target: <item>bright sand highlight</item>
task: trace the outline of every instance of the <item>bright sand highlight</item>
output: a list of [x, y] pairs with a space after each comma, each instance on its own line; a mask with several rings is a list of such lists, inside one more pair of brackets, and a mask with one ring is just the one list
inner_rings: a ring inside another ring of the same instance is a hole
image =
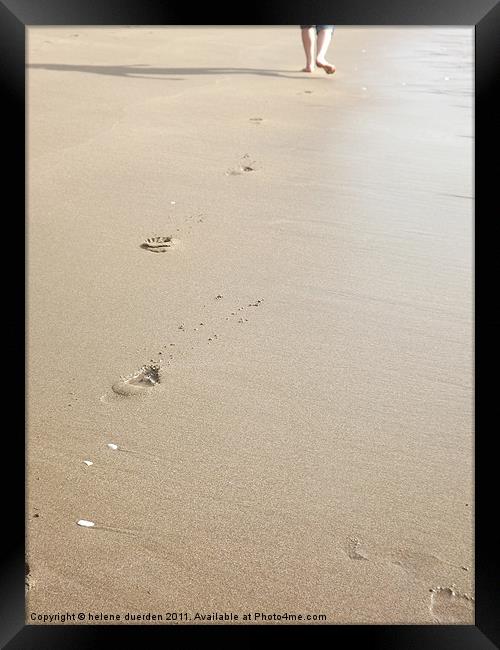
[[325, 623], [471, 623], [473, 619], [473, 413], [472, 409], [473, 29], [440, 28], [337, 28], [328, 56], [338, 69], [334, 75], [301, 73], [303, 55], [298, 28], [29, 28], [28, 33], [28, 394], [27, 613], [81, 612], [130, 613], [202, 612], [326, 614]]

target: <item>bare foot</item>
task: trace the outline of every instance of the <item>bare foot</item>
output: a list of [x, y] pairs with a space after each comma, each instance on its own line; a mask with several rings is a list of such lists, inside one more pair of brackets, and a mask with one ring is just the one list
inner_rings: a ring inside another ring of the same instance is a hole
[[307, 66], [300, 71], [305, 72], [312, 73], [314, 71], [315, 67], [313, 65], [309, 65]]
[[325, 60], [319, 61], [321, 60], [317, 60], [316, 63], [317, 66], [324, 69], [327, 74], [333, 74], [336, 70], [336, 69], [334, 65], [329, 63]]

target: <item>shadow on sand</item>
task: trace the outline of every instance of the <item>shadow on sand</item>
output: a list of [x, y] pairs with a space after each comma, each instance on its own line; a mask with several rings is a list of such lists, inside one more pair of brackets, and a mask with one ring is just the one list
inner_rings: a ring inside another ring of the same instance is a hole
[[71, 72], [80, 72], [96, 74], [142, 78], [155, 78], [163, 80], [184, 80], [185, 75], [254, 75], [304, 79], [307, 75], [297, 75], [292, 71], [267, 69], [239, 68], [180, 68], [152, 67], [145, 64], [139, 64], [116, 66], [94, 65], [42, 64], [28, 64], [26, 68]]

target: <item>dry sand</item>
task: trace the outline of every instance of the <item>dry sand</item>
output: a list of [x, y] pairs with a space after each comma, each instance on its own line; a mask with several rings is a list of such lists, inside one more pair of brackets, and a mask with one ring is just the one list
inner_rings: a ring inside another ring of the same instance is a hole
[[[473, 404], [472, 396], [473, 86], [473, 29], [460, 28], [337, 28], [330, 54], [338, 73], [305, 75], [298, 26], [276, 28], [29, 28], [28, 33], [28, 251], [27, 616], [62, 613], [226, 613], [265, 613], [326, 614], [326, 623], [471, 623], [473, 619]], [[127, 395], [111, 388], [151, 360], [162, 361], [159, 384], [143, 377]], [[140, 246], [146, 238], [171, 235], [173, 244], [160, 254]], [[80, 519], [96, 522], [93, 529], [76, 525]]]

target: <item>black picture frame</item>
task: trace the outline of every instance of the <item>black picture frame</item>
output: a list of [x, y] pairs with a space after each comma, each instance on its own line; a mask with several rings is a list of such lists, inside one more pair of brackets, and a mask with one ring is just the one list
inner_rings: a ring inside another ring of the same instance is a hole
[[[320, 0], [310, 4], [285, 1], [258, 4], [220, 5], [179, 6], [157, 0], [104, 0], [92, 3], [84, 0], [0, 0], [0, 84], [4, 112], [3, 135], [4, 172], [3, 201], [9, 236], [3, 241], [18, 258], [4, 276], [5, 321], [8, 325], [7, 347], [12, 355], [4, 398], [16, 423], [24, 422], [26, 405], [20, 389], [25, 385], [25, 366], [18, 361], [25, 347], [25, 284], [20, 262], [20, 243], [25, 241], [25, 36], [27, 27], [39, 25], [191, 25], [196, 18], [196, 25], [299, 25], [313, 14], [316, 21], [341, 25], [466, 25], [475, 27], [475, 271], [475, 420], [476, 428], [475, 469], [476, 500], [475, 559], [475, 626], [412, 625], [304, 626], [308, 635], [321, 631], [331, 643], [367, 644], [380, 649], [489, 649], [500, 646], [500, 575], [498, 568], [500, 540], [495, 523], [496, 458], [489, 448], [494, 432], [495, 381], [479, 380], [496, 366], [499, 319], [493, 315], [494, 294], [499, 224], [494, 193], [500, 177], [498, 162], [491, 162], [489, 152], [498, 157], [498, 105], [495, 101], [495, 87], [500, 77], [500, 3], [496, 0], [382, 0], [338, 0], [334, 3]], [[5, 549], [1, 559], [0, 586], [0, 645], [11, 650], [70, 648], [95, 648], [115, 641], [122, 633], [130, 643], [162, 638], [186, 643], [196, 630], [189, 626], [25, 626], [24, 562], [25, 546], [24, 527], [25, 437], [19, 424], [3, 434], [3, 456], [13, 471], [9, 478], [3, 471], [3, 534]], [[212, 641], [216, 632], [231, 636], [239, 630], [249, 634], [273, 633], [283, 626], [217, 626], [201, 625], [204, 642]]]

